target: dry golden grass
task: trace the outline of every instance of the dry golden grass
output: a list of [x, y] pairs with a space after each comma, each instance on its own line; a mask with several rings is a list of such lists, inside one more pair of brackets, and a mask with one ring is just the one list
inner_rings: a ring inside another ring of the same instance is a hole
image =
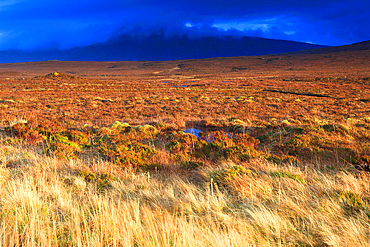
[[[0, 209], [0, 246], [7, 246], [370, 246], [370, 206], [370, 174], [352, 171], [326, 170], [313, 169], [309, 166], [277, 165], [261, 159], [238, 164], [227, 161], [217, 166], [207, 166], [191, 172], [183, 171], [175, 162], [171, 168], [149, 173], [139, 173], [119, 168], [114, 164], [91, 158], [71, 160], [61, 160], [40, 154], [39, 150], [13, 145], [1, 145], [0, 149], [2, 165], [0, 172]], [[86, 174], [111, 174], [107, 184], [99, 184], [96, 179], [88, 180]], [[164, 152], [157, 159], [168, 162]], [[241, 172], [231, 173], [237, 168]]]

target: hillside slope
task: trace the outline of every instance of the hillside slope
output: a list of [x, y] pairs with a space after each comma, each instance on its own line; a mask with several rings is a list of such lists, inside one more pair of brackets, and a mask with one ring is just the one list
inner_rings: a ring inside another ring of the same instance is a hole
[[162, 35], [153, 34], [146, 37], [134, 37], [125, 35], [105, 43], [96, 44], [83, 47], [79, 47], [67, 50], [43, 50], [30, 52], [13, 50], [0, 52], [0, 63], [21, 62], [48, 60], [79, 61], [132, 61], [147, 60], [154, 61], [188, 59], [196, 59], [218, 57], [247, 56], [292, 52], [309, 49], [322, 48], [323, 46], [290, 41], [259, 38], [243, 37], [217, 37], [211, 36], [194, 38], [190, 38], [186, 35], [166, 38]]

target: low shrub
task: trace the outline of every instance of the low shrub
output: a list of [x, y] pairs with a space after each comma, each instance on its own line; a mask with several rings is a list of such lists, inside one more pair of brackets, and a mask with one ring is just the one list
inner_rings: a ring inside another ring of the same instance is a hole
[[358, 213], [362, 210], [365, 210], [365, 206], [364, 202], [360, 197], [360, 196], [350, 191], [344, 191], [338, 190], [337, 192], [336, 190], [334, 196], [338, 199], [339, 199], [342, 204], [344, 210], [346, 214], [351, 214]]
[[77, 143], [69, 139], [68, 137], [58, 133], [49, 137], [46, 141], [45, 150], [46, 153], [50, 154], [55, 155], [60, 158], [76, 158], [79, 153], [81, 153], [81, 146]]
[[229, 168], [220, 169], [213, 171], [209, 173], [209, 177], [212, 179], [213, 183], [217, 184], [219, 186], [223, 187], [227, 187], [229, 182], [236, 177], [246, 175], [248, 175], [252, 173], [252, 171], [243, 167], [239, 165], [234, 165]]
[[303, 179], [305, 178], [301, 178], [297, 175], [296, 175], [284, 170], [279, 170], [281, 171], [273, 172], [270, 174], [274, 177], [285, 178], [289, 178], [294, 180], [302, 184], [306, 184], [305, 180]]
[[294, 156], [290, 155], [285, 155], [279, 156], [272, 154], [266, 154], [265, 157], [265, 159], [269, 161], [277, 164], [284, 163], [290, 164], [299, 165], [300, 163], [299, 159]]
[[199, 161], [184, 161], [182, 162], [181, 163], [181, 168], [187, 170], [191, 170], [196, 169], [200, 167], [203, 167], [205, 164], [203, 162]]
[[157, 151], [147, 145], [141, 143], [135, 140], [128, 139], [125, 135], [105, 135], [101, 137], [97, 137], [94, 141], [94, 144], [100, 153], [103, 157], [111, 160], [123, 166], [130, 167], [134, 167], [144, 165]]
[[12, 126], [13, 127], [8, 128], [8, 132], [22, 139], [27, 143], [30, 144], [40, 143], [44, 142], [45, 137], [34, 128], [33, 127], [30, 123], [18, 123]]
[[96, 174], [88, 171], [82, 170], [76, 175], [83, 178], [84, 178], [85, 181], [94, 185], [99, 192], [102, 192], [110, 188], [111, 186], [111, 181], [115, 180], [115, 178], [109, 174], [105, 173]]

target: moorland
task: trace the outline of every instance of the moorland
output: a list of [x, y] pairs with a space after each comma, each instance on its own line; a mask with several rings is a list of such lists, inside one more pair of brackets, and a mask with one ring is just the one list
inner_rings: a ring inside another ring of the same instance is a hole
[[2, 246], [368, 246], [370, 242], [370, 175], [370, 44], [366, 42], [349, 46], [278, 55], [202, 59], [198, 60], [97, 62], [44, 61], [28, 63], [0, 64], [0, 125], [1, 133], [0, 156], [1, 165], [0, 172], [0, 241]]

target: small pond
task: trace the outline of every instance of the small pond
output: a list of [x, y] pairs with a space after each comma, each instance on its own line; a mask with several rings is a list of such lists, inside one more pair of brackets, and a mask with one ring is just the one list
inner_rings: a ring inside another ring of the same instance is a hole
[[189, 85], [176, 85], [174, 86], [170, 86], [173, 87], [187, 87]]
[[204, 132], [200, 130], [195, 128], [189, 128], [182, 131], [185, 133], [195, 135], [199, 140], [199, 134]]
[[[197, 139], [201, 139], [206, 141], [208, 142], [212, 142], [214, 141], [211, 135], [210, 131], [208, 131], [206, 132], [199, 129], [193, 128], [188, 128], [183, 130], [184, 133], [191, 134], [197, 137]], [[229, 138], [233, 138], [233, 133], [227, 132], [223, 132], [227, 134]], [[202, 137], [200, 137], [200, 133], [201, 134], [205, 133], [207, 135], [202, 135]]]

